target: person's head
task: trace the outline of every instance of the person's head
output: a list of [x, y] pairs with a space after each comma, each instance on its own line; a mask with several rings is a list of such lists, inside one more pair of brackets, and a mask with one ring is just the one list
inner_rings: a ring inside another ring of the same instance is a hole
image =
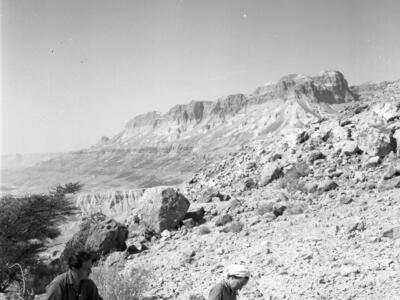
[[91, 272], [93, 258], [92, 257], [88, 252], [82, 251], [80, 251], [70, 256], [68, 260], [68, 264], [69, 268], [77, 274], [80, 280], [88, 279], [89, 276]]
[[240, 265], [232, 265], [227, 268], [227, 281], [232, 290], [237, 291], [241, 289], [246, 285], [249, 280], [250, 276], [250, 273], [247, 268], [244, 267]]

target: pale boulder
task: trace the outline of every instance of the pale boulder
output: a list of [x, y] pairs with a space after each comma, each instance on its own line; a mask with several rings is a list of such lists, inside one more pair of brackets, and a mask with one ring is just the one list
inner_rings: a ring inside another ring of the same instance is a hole
[[173, 188], [161, 188], [159, 189], [153, 189], [146, 192], [143, 196], [140, 209], [141, 215], [141, 220], [148, 230], [158, 233], [176, 228], [184, 217], [188, 210], [190, 203], [179, 191]]
[[396, 144], [391, 133], [392, 132], [382, 130], [374, 127], [368, 126], [370, 127], [364, 127], [359, 133], [357, 140], [357, 144], [360, 149], [364, 152], [372, 156], [376, 156], [383, 157], [390, 153], [392, 151], [396, 151]]

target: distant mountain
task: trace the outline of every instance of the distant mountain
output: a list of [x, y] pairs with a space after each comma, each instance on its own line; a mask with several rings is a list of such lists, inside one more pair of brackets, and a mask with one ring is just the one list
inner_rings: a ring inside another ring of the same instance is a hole
[[[129, 121], [122, 132], [109, 140], [105, 140], [90, 149], [95, 150], [113, 148], [145, 149], [149, 148], [170, 150], [182, 147], [197, 151], [213, 151], [217, 148], [226, 148], [226, 145], [238, 145], [271, 132], [279, 132], [289, 128], [302, 126], [306, 122], [314, 118], [319, 118], [325, 113], [334, 113], [330, 105], [354, 101], [355, 97], [349, 88], [343, 74], [337, 71], [324, 71], [315, 76], [293, 75], [285, 76], [275, 84], [259, 87], [251, 95], [237, 94], [218, 99], [216, 102], [206, 101], [193, 101], [185, 105], [178, 105], [172, 108], [164, 115], [157, 112], [150, 112], [136, 117]], [[218, 143], [212, 142], [218, 139]]]
[[[74, 181], [82, 181], [88, 190], [127, 189], [180, 183], [198, 168], [216, 159], [221, 155], [239, 148], [249, 142], [274, 137], [279, 135], [292, 136], [306, 125], [337, 113], [342, 107], [359, 99], [361, 93], [366, 98], [373, 88], [361, 86], [350, 88], [342, 73], [335, 71], [322, 71], [315, 75], [309, 76], [293, 74], [285, 76], [275, 83], [271, 83], [258, 87], [250, 95], [240, 94], [231, 95], [212, 101], [192, 101], [188, 104], [174, 106], [165, 114], [151, 112], [137, 116], [128, 122], [120, 133], [110, 138], [103, 137], [99, 142], [88, 149], [64, 154], [39, 163], [23, 170], [5, 170], [2, 177], [7, 185], [15, 185], [26, 191], [38, 190], [42, 191], [52, 185]], [[385, 84], [374, 89], [384, 89]]]
[[42, 161], [51, 159], [52, 158], [60, 155], [60, 153], [33, 153], [29, 154], [13, 154], [1, 155], [1, 163], [0, 165], [1, 169], [21, 169], [33, 166], [37, 163]]

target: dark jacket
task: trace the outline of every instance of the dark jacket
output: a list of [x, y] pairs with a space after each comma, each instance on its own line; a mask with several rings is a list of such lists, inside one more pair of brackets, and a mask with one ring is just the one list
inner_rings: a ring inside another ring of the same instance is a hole
[[228, 284], [224, 281], [223, 281], [213, 286], [209, 293], [208, 300], [236, 300], [237, 298], [237, 293], [230, 288]]
[[99, 296], [97, 287], [93, 281], [89, 279], [81, 281], [79, 290], [75, 290], [72, 275], [70, 270], [56, 277], [50, 284], [47, 291], [46, 296], [46, 300], [101, 300], [103, 299]]

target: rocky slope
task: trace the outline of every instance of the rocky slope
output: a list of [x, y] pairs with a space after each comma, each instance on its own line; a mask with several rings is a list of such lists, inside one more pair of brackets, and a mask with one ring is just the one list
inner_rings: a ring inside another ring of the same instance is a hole
[[[129, 234], [130, 241], [141, 240], [147, 247], [133, 254], [117, 252], [106, 260], [111, 264], [118, 262], [122, 265], [122, 272], [128, 279], [137, 267], [148, 270], [152, 276], [148, 278], [150, 283], [149, 296], [168, 299], [188, 299], [189, 295], [199, 293], [206, 296], [212, 284], [223, 278], [225, 265], [233, 263], [245, 264], [251, 271], [252, 277], [240, 295], [240, 299], [398, 299], [400, 294], [400, 110], [400, 81], [378, 85], [372, 84], [355, 89], [359, 101], [337, 108], [338, 112], [311, 121], [291, 134], [278, 137], [269, 136], [243, 145], [239, 150], [230, 152], [219, 160], [203, 166], [178, 187], [191, 203], [188, 211], [205, 210], [204, 223], [186, 222], [178, 229], [163, 232], [150, 239], [133, 230]], [[115, 213], [131, 228], [135, 218], [123, 214], [126, 201], [134, 208], [142, 190], [127, 193], [80, 195], [79, 202], [83, 210], [103, 211], [111, 216]]]
[[264, 140], [270, 136], [289, 135], [310, 122], [323, 118], [324, 116], [337, 113], [337, 107], [355, 101], [357, 97], [349, 88], [342, 73], [335, 71], [325, 71], [313, 76], [295, 75], [285, 76], [276, 83], [257, 88], [251, 95], [237, 94], [221, 98], [214, 102], [208, 101], [193, 101], [186, 105], [177, 105], [165, 114], [152, 112], [136, 117], [127, 123], [123, 131], [112, 138], [102, 138], [100, 142], [89, 149], [68, 153], [41, 163], [22, 171], [3, 170], [3, 177], [6, 182], [28, 191], [47, 189], [51, 185], [72, 181], [82, 181], [88, 190], [99, 190], [120, 188], [129, 189], [181, 183], [195, 169], [231, 151], [236, 150], [242, 145], [255, 140]]
[[[398, 299], [400, 295], [399, 275], [400, 269], [400, 162], [398, 152], [400, 143], [390, 143], [391, 138], [398, 133], [400, 122], [400, 89], [399, 81], [388, 85], [372, 97], [365, 98], [363, 102], [346, 109], [338, 116], [310, 125], [305, 131], [300, 133], [295, 143], [282, 139], [275, 143], [267, 141], [250, 144], [219, 162], [203, 168], [182, 187], [188, 198], [192, 200], [192, 210], [202, 206], [206, 212], [206, 223], [198, 227], [181, 229], [167, 234], [152, 243], [149, 249], [124, 261], [126, 274], [134, 265], [153, 270], [154, 276], [152, 293], [186, 300], [189, 294], [196, 292], [206, 295], [212, 284], [223, 277], [224, 266], [231, 263], [242, 263], [249, 267], [253, 275], [249, 283], [241, 293], [240, 299]], [[367, 125], [371, 128], [378, 128], [383, 135], [362, 135]], [[282, 166], [282, 172], [274, 178], [270, 171], [272, 166]], [[227, 214], [231, 216], [224, 226], [221, 217]], [[232, 197], [228, 202], [218, 195], [228, 194]], [[387, 141], [384, 134], [390, 135]]]

